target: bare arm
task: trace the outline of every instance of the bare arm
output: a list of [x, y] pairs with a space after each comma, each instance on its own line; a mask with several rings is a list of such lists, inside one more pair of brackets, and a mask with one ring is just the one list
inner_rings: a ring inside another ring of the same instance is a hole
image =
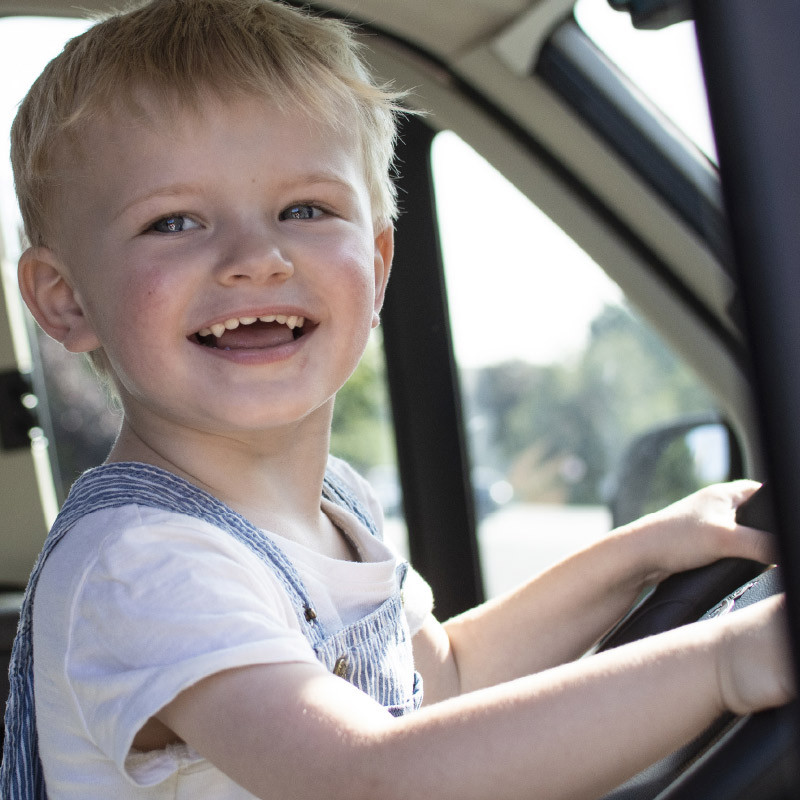
[[662, 511], [612, 532], [608, 537], [562, 561], [518, 589], [455, 618], [438, 627], [432, 619], [415, 639], [415, 655], [426, 683], [426, 702], [435, 700], [531, 674], [574, 659], [586, 652], [629, 608], [643, 589], [675, 572], [706, 564], [726, 556], [738, 556], [770, 563], [774, 558], [771, 536], [735, 524], [735, 508], [759, 486], [753, 481], [739, 481], [729, 484], [710, 487]]
[[159, 713], [159, 719], [241, 785], [261, 798], [394, 798], [543, 798], [586, 798], [598, 796], [699, 732], [725, 708], [740, 712], [780, 703], [789, 698], [789, 671], [781, 641], [778, 602], [766, 602], [718, 621], [698, 624], [512, 682], [447, 700], [398, 720], [391, 717], [365, 695], [313, 665], [253, 666], [212, 676], [187, 690]]

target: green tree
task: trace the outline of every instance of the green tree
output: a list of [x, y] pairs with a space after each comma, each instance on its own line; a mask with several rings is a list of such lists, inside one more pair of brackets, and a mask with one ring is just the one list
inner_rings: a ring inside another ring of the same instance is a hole
[[684, 437], [673, 442], [661, 455], [657, 462], [649, 494], [642, 508], [642, 513], [648, 513], [660, 509], [679, 498], [689, 494], [701, 487], [701, 483], [695, 468], [694, 457]]
[[347, 461], [363, 474], [376, 466], [394, 462], [394, 450], [382, 346], [378, 337], [373, 337], [359, 365], [351, 377], [338, 393], [334, 409], [331, 438], [331, 452]]

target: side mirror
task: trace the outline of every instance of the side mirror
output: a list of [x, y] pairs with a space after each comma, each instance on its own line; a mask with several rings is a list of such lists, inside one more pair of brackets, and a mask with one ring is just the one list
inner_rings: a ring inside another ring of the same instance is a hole
[[610, 508], [614, 527], [625, 524], [645, 514], [659, 509], [704, 486], [743, 475], [742, 455], [735, 434], [729, 425], [715, 416], [704, 415], [679, 420], [648, 432], [633, 441], [623, 456], [616, 478]]

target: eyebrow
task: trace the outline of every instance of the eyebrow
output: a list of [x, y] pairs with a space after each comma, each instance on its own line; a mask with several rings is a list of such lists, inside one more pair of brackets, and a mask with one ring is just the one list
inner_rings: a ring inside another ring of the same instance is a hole
[[180, 183], [157, 188], [153, 190], [135, 198], [127, 203], [115, 213], [112, 219], [116, 220], [132, 208], [136, 206], [156, 199], [173, 197], [178, 195], [195, 193], [199, 191], [198, 184]]
[[288, 191], [295, 187], [310, 186], [314, 186], [318, 184], [331, 184], [342, 188], [350, 192], [355, 193], [355, 188], [351, 182], [337, 173], [329, 172], [316, 172], [296, 177], [292, 177], [278, 184], [278, 189]]
[[[330, 184], [341, 188], [351, 194], [357, 194], [356, 190], [352, 183], [337, 173], [331, 172], [316, 172], [305, 175], [291, 177], [277, 184], [278, 191], [290, 191], [293, 187], [312, 186], [320, 184]], [[127, 203], [115, 213], [112, 219], [116, 220], [132, 208], [157, 199], [174, 197], [180, 195], [199, 193], [202, 185], [191, 183], [178, 183], [157, 188], [133, 199]]]

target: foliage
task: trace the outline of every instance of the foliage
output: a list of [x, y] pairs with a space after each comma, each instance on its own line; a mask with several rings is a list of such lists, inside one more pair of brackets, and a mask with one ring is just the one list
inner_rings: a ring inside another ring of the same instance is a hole
[[[589, 342], [581, 354], [563, 363], [544, 366], [515, 361], [493, 366], [470, 375], [469, 413], [483, 421], [484, 436], [473, 441], [474, 459], [480, 463], [505, 464], [518, 500], [598, 504], [605, 500], [608, 483], [627, 445], [636, 436], [658, 424], [714, 407], [711, 400], [696, 378], [627, 307], [608, 305], [592, 323]], [[676, 448], [663, 465], [658, 496], [668, 496], [691, 481], [684, 474], [686, 453]]]
[[649, 494], [642, 508], [642, 513], [648, 513], [662, 508], [672, 502], [678, 497], [686, 496], [700, 487], [693, 456], [685, 440], [681, 438], [672, 443], [657, 461]]

